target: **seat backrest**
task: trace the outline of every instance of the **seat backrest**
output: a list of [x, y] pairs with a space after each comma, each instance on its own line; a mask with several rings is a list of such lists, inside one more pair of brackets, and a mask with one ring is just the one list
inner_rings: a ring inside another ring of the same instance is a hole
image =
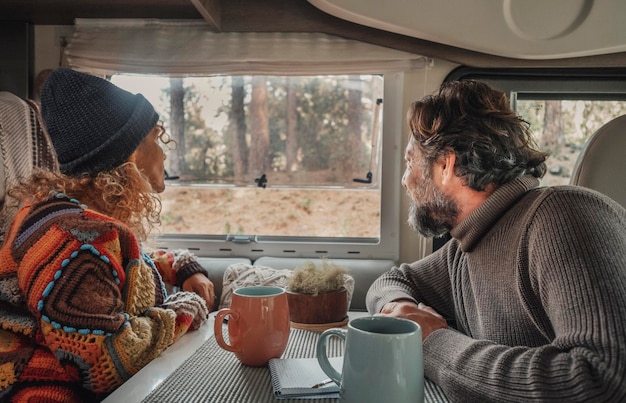
[[614, 119], [607, 123], [595, 132], [586, 142], [575, 164], [570, 182], [573, 185], [583, 186], [597, 191], [610, 197], [626, 208], [626, 164], [626, 115]]
[[7, 203], [5, 196], [9, 188], [16, 185], [20, 180], [29, 177], [35, 167], [58, 171], [58, 164], [52, 144], [43, 127], [38, 107], [34, 102], [22, 99], [9, 92], [0, 92], [0, 244], [16, 210], [15, 203]]

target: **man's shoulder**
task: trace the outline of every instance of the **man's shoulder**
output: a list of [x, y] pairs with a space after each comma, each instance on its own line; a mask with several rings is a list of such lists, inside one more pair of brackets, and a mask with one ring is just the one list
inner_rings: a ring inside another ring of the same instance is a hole
[[568, 216], [575, 218], [607, 216], [621, 217], [626, 218], [626, 210], [617, 202], [604, 194], [588, 188], [571, 185], [558, 185], [560, 186], [539, 187], [528, 191], [524, 197], [526, 204], [532, 206], [528, 211], [534, 211], [534, 214], [543, 212], [548, 214], [552, 218]]
[[605, 195], [595, 190], [580, 186], [570, 185], [557, 185], [551, 186], [538, 187], [527, 192], [527, 196], [539, 199], [557, 199], [561, 201], [575, 201], [577, 204], [590, 202], [595, 203], [603, 203], [614, 204], [618, 203]]

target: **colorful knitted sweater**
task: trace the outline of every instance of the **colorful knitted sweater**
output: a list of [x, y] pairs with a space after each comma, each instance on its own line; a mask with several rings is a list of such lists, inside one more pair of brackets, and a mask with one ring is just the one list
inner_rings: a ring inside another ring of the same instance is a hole
[[181, 283], [190, 275], [204, 271], [191, 254], [158, 254], [158, 267], [143, 251], [130, 229], [118, 221], [89, 209], [61, 194], [47, 201], [24, 205], [17, 214], [0, 253], [0, 401], [93, 401], [102, 399], [173, 343], [194, 324], [201, 323], [206, 319], [206, 308], [200, 297], [190, 293], [179, 293], [177, 301], [168, 303], [162, 277]]
[[424, 341], [424, 371], [426, 376], [441, 386], [452, 401], [467, 402], [626, 402], [626, 210], [606, 196], [580, 187], [566, 186], [540, 188], [535, 178], [526, 175], [500, 187], [480, 206], [451, 231], [452, 239], [436, 252], [412, 264], [403, 264], [383, 275], [373, 283], [366, 297], [369, 312], [379, 312], [387, 302], [407, 297], [432, 307], [457, 327], [433, 331]]

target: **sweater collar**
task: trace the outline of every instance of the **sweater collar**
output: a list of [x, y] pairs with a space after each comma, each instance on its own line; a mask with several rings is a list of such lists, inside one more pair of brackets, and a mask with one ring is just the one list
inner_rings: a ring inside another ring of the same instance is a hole
[[539, 180], [531, 175], [525, 175], [498, 187], [476, 210], [470, 214], [454, 228], [450, 232], [451, 236], [459, 241], [462, 252], [469, 252], [482, 237], [506, 212], [520, 197], [530, 190], [539, 187]]

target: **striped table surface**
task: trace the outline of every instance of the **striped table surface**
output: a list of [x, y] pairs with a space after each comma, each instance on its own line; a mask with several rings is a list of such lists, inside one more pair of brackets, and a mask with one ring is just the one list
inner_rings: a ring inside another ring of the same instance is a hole
[[[204, 342], [197, 351], [169, 376], [164, 379], [142, 402], [186, 402], [220, 402], [254, 403], [277, 402], [302, 402], [302, 399], [287, 399], [277, 400], [274, 396], [269, 368], [265, 367], [250, 367], [242, 365], [232, 353], [222, 349], [212, 337]], [[299, 329], [292, 329], [287, 347], [282, 358], [298, 358], [315, 357], [316, 344], [321, 332]], [[442, 390], [435, 384], [425, 378], [425, 403], [449, 402]], [[343, 340], [333, 337], [328, 340], [328, 357], [341, 356], [343, 352]], [[336, 402], [339, 400], [327, 398], [313, 400], [322, 403]]]

